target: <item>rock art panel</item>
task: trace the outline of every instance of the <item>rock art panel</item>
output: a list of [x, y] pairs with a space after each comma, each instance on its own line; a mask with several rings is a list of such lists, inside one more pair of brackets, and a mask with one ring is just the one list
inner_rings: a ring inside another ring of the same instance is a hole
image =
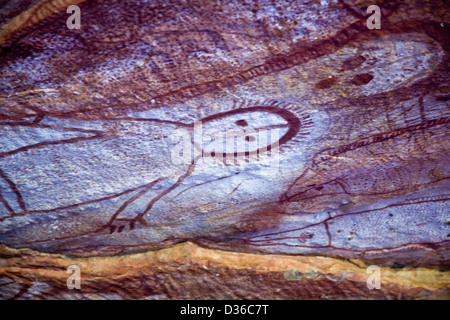
[[383, 23], [380, 30], [366, 28], [365, 2], [278, 1], [232, 2], [162, 1], [129, 1], [107, 0], [78, 2], [82, 15], [81, 29], [67, 29], [65, 6], [47, 0], [34, 7], [24, 1], [16, 20], [6, 19], [9, 6], [0, 13], [5, 20], [0, 35], [0, 242], [9, 247], [75, 256], [106, 256], [164, 248], [187, 240], [206, 247], [249, 253], [326, 256], [377, 263], [384, 266], [405, 265], [446, 269], [449, 265], [449, 122], [449, 5], [421, 6], [419, 2], [384, 1], [381, 5]]

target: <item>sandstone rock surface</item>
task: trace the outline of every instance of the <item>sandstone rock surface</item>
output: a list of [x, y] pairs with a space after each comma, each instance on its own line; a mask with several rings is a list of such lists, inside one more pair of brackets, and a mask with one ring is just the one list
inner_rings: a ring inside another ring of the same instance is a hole
[[[314, 298], [392, 298], [418, 299], [448, 298], [450, 249], [449, 126], [450, 121], [449, 36], [450, 6], [442, 1], [381, 1], [381, 30], [366, 27], [368, 1], [253, 1], [89, 1], [7, 1], [0, 8], [0, 238], [3, 259], [0, 265], [1, 298], [264, 298], [281, 299]], [[84, 271], [85, 291], [75, 292], [65, 290], [66, 268], [76, 261]], [[384, 284], [380, 291], [367, 290], [365, 268], [370, 265], [381, 266]], [[68, 29], [66, 8], [75, 3], [81, 10], [81, 29]], [[189, 292], [182, 291], [183, 282], [193, 286]], [[256, 282], [268, 291], [259, 291]]]

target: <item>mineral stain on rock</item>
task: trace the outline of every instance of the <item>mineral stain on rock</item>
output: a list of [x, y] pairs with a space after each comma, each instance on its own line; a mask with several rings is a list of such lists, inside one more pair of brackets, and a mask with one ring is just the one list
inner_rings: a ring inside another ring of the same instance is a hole
[[[217, 287], [230, 280], [235, 270], [261, 263], [262, 268], [238, 274], [247, 282], [247, 297], [258, 296], [251, 287], [252, 279], [260, 279], [269, 287], [274, 283], [302, 283], [311, 295], [296, 298], [324, 298], [314, 291], [335, 281], [350, 288], [361, 297], [369, 297], [360, 268], [350, 274], [310, 266], [323, 266], [324, 261], [358, 261], [358, 267], [375, 264], [387, 269], [425, 269], [424, 274], [442, 271], [443, 281], [435, 280], [435, 285], [411, 282], [394, 283], [377, 297], [390, 298], [400, 291], [410, 298], [440, 297], [448, 291], [449, 245], [449, 122], [449, 4], [423, 6], [420, 1], [380, 1], [382, 29], [368, 30], [362, 2], [255, 1], [250, 4], [239, 1], [57, 1], [7, 1], [0, 6], [0, 238], [6, 261], [0, 268], [6, 298], [32, 298], [46, 283], [38, 284], [11, 271], [12, 265], [42, 258], [57, 266], [76, 258], [93, 268], [88, 259], [98, 259], [107, 267], [119, 253], [136, 262], [141, 252], [152, 255], [151, 264], [164, 259], [157, 251], [173, 252], [172, 260], [162, 263], [169, 279], [175, 277], [171, 265], [186, 266], [200, 272], [196, 263], [177, 258], [183, 244], [198, 253], [197, 244], [216, 257], [227, 256], [226, 262], [213, 262], [210, 269]], [[154, 289], [132, 296], [129, 288], [122, 292], [102, 287], [104, 298], [180, 297], [180, 290], [158, 290], [158, 277], [152, 274], [147, 285]], [[71, 4], [80, 6], [82, 28], [68, 29], [66, 8]], [[290, 257], [311, 259], [311, 265], [300, 267]], [[94, 297], [96, 281], [85, 297]], [[37, 274], [46, 264], [35, 264]], [[337, 299], [338, 291], [327, 295]], [[136, 266], [146, 268], [141, 260]]]
[[368, 84], [374, 77], [374, 76], [368, 73], [363, 73], [365, 74], [358, 74], [353, 77], [351, 81], [353, 84], [359, 86]]
[[332, 78], [325, 79], [318, 82], [315, 86], [318, 89], [327, 89], [335, 85], [337, 81], [335, 78], [331, 77]]

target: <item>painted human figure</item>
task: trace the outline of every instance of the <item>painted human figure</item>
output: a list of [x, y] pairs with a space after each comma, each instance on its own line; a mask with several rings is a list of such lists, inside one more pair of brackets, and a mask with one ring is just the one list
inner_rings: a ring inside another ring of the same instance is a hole
[[[212, 170], [220, 170], [220, 165], [238, 164], [243, 165], [268, 153], [276, 154], [277, 149], [296, 139], [311, 125], [307, 116], [291, 105], [282, 105], [272, 100], [260, 103], [251, 102], [205, 116], [191, 123], [145, 118], [131, 118], [95, 120], [89, 124], [96, 129], [84, 129], [23, 122], [4, 122], [0, 129], [10, 133], [23, 131], [36, 136], [36, 143], [22, 146], [7, 145], [0, 154], [1, 196], [4, 213], [2, 219], [19, 215], [44, 213], [109, 199], [126, 194], [130, 195], [113, 214], [110, 219], [100, 230], [109, 229], [110, 233], [123, 231], [128, 224], [132, 230], [137, 222], [146, 226], [145, 216], [149, 213], [156, 202], [179, 186], [186, 178], [192, 175], [196, 166], [215, 166]], [[174, 152], [180, 144], [174, 137], [180, 130], [186, 133], [190, 140], [188, 146], [194, 150], [193, 157], [184, 162], [174, 158]], [[164, 185], [156, 195], [150, 196], [158, 184]], [[48, 139], [52, 133], [59, 133], [61, 140]], [[136, 204], [145, 197], [149, 198], [145, 206]], [[226, 139], [232, 143], [232, 149], [223, 146]], [[197, 128], [200, 123], [202, 130], [199, 141]]]

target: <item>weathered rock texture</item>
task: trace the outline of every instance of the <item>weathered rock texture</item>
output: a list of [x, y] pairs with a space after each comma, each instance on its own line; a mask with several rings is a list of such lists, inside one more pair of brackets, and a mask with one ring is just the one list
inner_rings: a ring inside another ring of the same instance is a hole
[[[377, 2], [347, 1], [129, 1], [7, 1], [0, 9], [0, 78], [0, 236], [5, 258], [0, 270], [5, 279], [0, 289], [7, 298], [83, 297], [242, 298], [448, 298], [450, 215], [449, 163], [450, 83], [449, 78], [450, 6], [444, 1], [381, 1], [381, 30], [366, 28], [366, 7]], [[65, 291], [64, 268], [75, 260], [84, 266], [86, 292]], [[366, 289], [364, 265], [382, 265], [387, 285], [377, 292]], [[81, 29], [68, 29], [66, 7], [77, 3], [81, 10]], [[194, 287], [190, 293], [179, 289], [181, 279]], [[251, 283], [258, 281], [271, 290], [265, 293]], [[134, 293], [127, 286], [140, 286]], [[125, 260], [120, 272], [113, 271]], [[288, 282], [282, 275], [299, 280]], [[356, 259], [356, 266], [344, 259]]]
[[[168, 299], [359, 299], [365, 298], [376, 299], [448, 299], [449, 278], [446, 272], [423, 268], [411, 269], [399, 269], [381, 268], [382, 281], [380, 290], [368, 290], [366, 282], [369, 276], [366, 272], [366, 265], [359, 260], [347, 261], [322, 257], [266, 255], [229, 252], [202, 248], [189, 243], [175, 245], [170, 248], [125, 256], [85, 258], [68, 258], [63, 256], [33, 252], [28, 249], [15, 250], [2, 247], [0, 253], [8, 258], [0, 263], [0, 274], [3, 280], [1, 284], [0, 297], [5, 298], [38, 299], [52, 298], [57, 299], [147, 299], [151, 300]], [[66, 284], [68, 274], [65, 270], [72, 265], [78, 265], [81, 270], [81, 289], [68, 290]]]

